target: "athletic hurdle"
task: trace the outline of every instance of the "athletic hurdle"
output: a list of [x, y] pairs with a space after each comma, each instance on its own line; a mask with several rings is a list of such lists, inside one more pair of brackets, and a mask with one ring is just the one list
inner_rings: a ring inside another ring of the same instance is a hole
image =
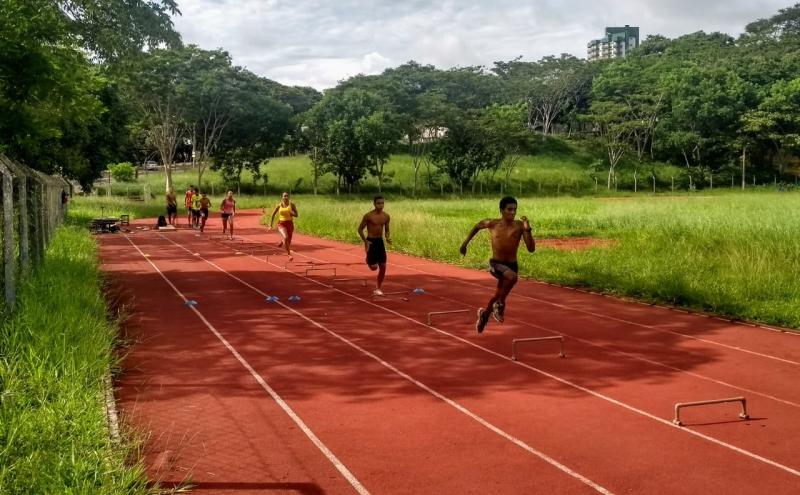
[[336, 277], [336, 268], [334, 267], [320, 267], [312, 266], [305, 269], [305, 276], [309, 276], [309, 273], [313, 271], [332, 271], [334, 277]]
[[451, 310], [447, 311], [429, 312], [427, 315], [427, 323], [429, 326], [432, 325], [432, 318], [435, 316], [447, 315], [452, 314], [467, 313], [471, 311], [468, 309], [464, 309], [462, 310]]
[[684, 426], [680, 419], [680, 409], [687, 407], [692, 407], [704, 405], [717, 404], [733, 402], [741, 402], [742, 410], [738, 417], [744, 420], [750, 419], [747, 413], [746, 404], [746, 399], [743, 397], [735, 397], [733, 398], [711, 400], [680, 403], [675, 403], [675, 418], [673, 419], [673, 423], [678, 426]]
[[400, 290], [402, 291], [398, 291], [384, 292], [383, 295], [377, 295], [373, 293], [373, 297], [378, 297], [390, 296], [394, 295], [407, 294], [411, 292], [408, 290]]
[[337, 282], [341, 283], [350, 282], [360, 282], [360, 284], [364, 287], [368, 286], [367, 285], [367, 280], [362, 278], [336, 278], [332, 280], [331, 287], [335, 286]]
[[409, 290], [403, 290], [399, 291], [384, 292], [381, 296], [373, 293], [371, 296], [373, 300], [385, 299], [386, 300], [396, 300], [394, 299], [390, 299], [390, 296], [401, 296], [400, 300], [407, 302], [409, 301], [409, 296], [412, 292]]
[[566, 357], [564, 350], [564, 336], [553, 336], [549, 337], [526, 338], [518, 339], [512, 339], [512, 352], [511, 359], [515, 361], [517, 360], [516, 353], [516, 347], [518, 343], [532, 342], [547, 341], [558, 340], [560, 345], [559, 357], [564, 358]]
[[[313, 260], [311, 261], [301, 261], [287, 260], [284, 264], [284, 269], [285, 269], [290, 265], [306, 265], [312, 267], [316, 266], [316, 264]], [[276, 255], [280, 254], [284, 254], [282, 253], [276, 253]]]

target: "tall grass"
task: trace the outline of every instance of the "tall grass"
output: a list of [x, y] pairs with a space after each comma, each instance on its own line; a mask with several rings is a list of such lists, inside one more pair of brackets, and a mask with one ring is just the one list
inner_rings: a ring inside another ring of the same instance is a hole
[[[766, 323], [800, 328], [800, 194], [764, 192], [755, 194], [717, 193], [713, 195], [659, 196], [633, 196], [618, 198], [520, 198], [520, 213], [532, 219], [536, 238], [590, 236], [619, 241], [615, 246], [571, 252], [542, 248], [533, 255], [521, 254], [521, 273], [525, 276], [572, 286], [581, 286], [655, 302], [663, 302]], [[389, 196], [386, 210], [392, 215], [393, 249], [427, 258], [482, 268], [490, 254], [488, 240], [484, 233], [475, 239], [465, 260], [458, 253], [458, 248], [469, 230], [478, 219], [498, 216], [497, 199], [425, 200], [395, 199]], [[306, 196], [294, 198], [300, 210], [298, 230], [350, 242], [357, 242], [356, 228], [362, 214], [371, 208], [371, 200]]]
[[130, 452], [110, 440], [104, 408], [103, 378], [113, 361], [111, 349], [116, 335], [115, 325], [109, 321], [100, 285], [95, 246], [88, 234], [73, 227], [59, 229], [47, 251], [44, 262], [25, 282], [19, 294], [17, 311], [3, 319], [0, 335], [0, 493], [16, 494], [97, 493], [146, 493], [144, 477], [139, 468], [125, 465]]

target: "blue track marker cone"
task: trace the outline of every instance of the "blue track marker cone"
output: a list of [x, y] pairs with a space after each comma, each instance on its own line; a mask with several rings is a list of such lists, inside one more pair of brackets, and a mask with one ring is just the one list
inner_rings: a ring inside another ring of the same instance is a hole
[[301, 300], [301, 297], [297, 295], [293, 295], [288, 297], [288, 301], [295, 302], [297, 302]]
[[425, 290], [421, 288], [416, 288], [411, 292], [416, 295], [421, 295], [425, 293]]
[[185, 303], [186, 306], [193, 307], [197, 305], [198, 303], [194, 300], [187, 300]]
[[279, 301], [279, 297], [275, 296], [269, 296], [264, 299], [268, 302], [275, 302]]

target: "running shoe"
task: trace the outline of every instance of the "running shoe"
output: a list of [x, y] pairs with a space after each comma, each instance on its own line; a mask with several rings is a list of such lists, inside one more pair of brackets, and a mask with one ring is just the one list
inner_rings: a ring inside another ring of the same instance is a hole
[[495, 302], [492, 311], [492, 315], [497, 322], [503, 323], [504, 319], [504, 304], [499, 302]]
[[377, 288], [373, 291], [373, 296], [383, 296], [385, 295], [383, 291], [381, 289]]
[[489, 320], [489, 316], [486, 312], [484, 308], [479, 308], [477, 311], [477, 316], [478, 318], [475, 326], [478, 333], [482, 333]]

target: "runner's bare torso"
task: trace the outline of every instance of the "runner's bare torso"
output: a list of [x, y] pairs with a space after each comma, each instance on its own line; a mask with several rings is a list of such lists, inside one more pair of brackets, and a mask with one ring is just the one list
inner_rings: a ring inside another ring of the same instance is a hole
[[365, 214], [361, 224], [366, 226], [368, 238], [380, 238], [384, 236], [384, 231], [386, 231], [388, 238], [388, 226], [390, 219], [389, 215], [383, 211], [377, 212], [373, 210]]
[[493, 255], [493, 259], [500, 261], [513, 262], [517, 262], [517, 251], [523, 235], [523, 222], [520, 220], [515, 220], [511, 223], [507, 222], [502, 219], [483, 220], [491, 236], [491, 243]]

